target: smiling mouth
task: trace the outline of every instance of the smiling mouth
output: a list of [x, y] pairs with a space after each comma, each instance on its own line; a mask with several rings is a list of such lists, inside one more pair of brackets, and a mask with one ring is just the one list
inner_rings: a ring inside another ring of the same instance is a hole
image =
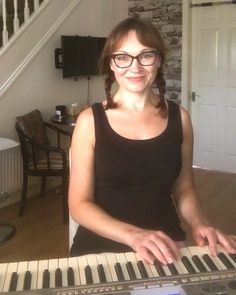
[[137, 81], [139, 81], [143, 79], [143, 76], [138, 76], [140, 77], [127, 77], [128, 80], [136, 82]]

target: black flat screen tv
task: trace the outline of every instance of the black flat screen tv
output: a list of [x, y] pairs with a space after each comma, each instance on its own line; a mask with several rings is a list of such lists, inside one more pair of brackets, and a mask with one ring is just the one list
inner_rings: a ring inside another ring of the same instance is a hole
[[73, 77], [75, 78], [79, 76], [88, 76], [99, 75], [98, 64], [99, 57], [103, 49], [106, 39], [107, 38], [102, 37], [80, 36], [61, 36], [62, 54], [62, 68], [63, 78], [68, 78]]

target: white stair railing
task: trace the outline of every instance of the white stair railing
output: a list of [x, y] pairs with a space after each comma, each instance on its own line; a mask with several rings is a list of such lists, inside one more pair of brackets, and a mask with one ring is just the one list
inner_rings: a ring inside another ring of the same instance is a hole
[[14, 0], [14, 18], [13, 22], [14, 34], [19, 30], [19, 22], [18, 13], [18, 9], [17, 11], [18, 5], [17, 0]]
[[[7, 0], [0, 0], [0, 4], [2, 5], [0, 11], [2, 11], [2, 19], [3, 27], [2, 32], [0, 32], [2, 35], [2, 44], [0, 47], [0, 51], [6, 46], [10, 39], [14, 37], [20, 29], [19, 21], [18, 8], [18, 1], [14, 0], [13, 4], [14, 6], [14, 17], [12, 23], [13, 28], [13, 32], [9, 39], [9, 29], [7, 26], [8, 22], [7, 21], [8, 16], [7, 11], [7, 6], [6, 4]], [[39, 8], [40, 5], [39, 0], [34, 0], [33, 3], [34, 7], [33, 8], [33, 13], [34, 14], [30, 15], [29, 1], [28, 0], [24, 0], [24, 9], [22, 12], [24, 16], [24, 20], [22, 24], [21, 25], [26, 24], [32, 16], [36, 13]]]

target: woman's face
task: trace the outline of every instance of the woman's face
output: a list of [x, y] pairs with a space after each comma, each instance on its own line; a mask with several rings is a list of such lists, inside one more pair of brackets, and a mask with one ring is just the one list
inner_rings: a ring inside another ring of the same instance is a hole
[[[157, 74], [157, 71], [160, 66], [160, 58], [156, 53], [155, 49], [142, 45], [139, 41], [137, 37], [136, 31], [128, 31], [127, 37], [124, 37], [119, 47], [113, 52], [113, 56], [116, 56], [116, 64], [113, 57], [111, 60], [111, 68], [114, 73], [116, 80], [120, 87], [129, 92], [140, 94], [144, 93], [150, 89], [154, 81]], [[135, 57], [139, 55], [139, 62], [137, 59], [133, 59], [132, 65], [124, 68], [120, 68], [117, 64], [122, 66], [127, 65], [126, 56], [116, 54], [127, 54]], [[140, 56], [141, 53], [146, 53], [144, 54]]]

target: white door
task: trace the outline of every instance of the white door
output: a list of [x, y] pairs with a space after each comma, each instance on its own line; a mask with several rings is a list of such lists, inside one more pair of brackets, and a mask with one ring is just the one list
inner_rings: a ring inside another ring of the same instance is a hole
[[222, 5], [207, 7], [198, 7], [192, 8], [192, 79], [191, 88], [195, 95], [195, 101], [191, 101], [191, 113], [194, 131], [194, 165], [204, 168], [236, 173], [236, 5], [233, 4], [229, 5]]

